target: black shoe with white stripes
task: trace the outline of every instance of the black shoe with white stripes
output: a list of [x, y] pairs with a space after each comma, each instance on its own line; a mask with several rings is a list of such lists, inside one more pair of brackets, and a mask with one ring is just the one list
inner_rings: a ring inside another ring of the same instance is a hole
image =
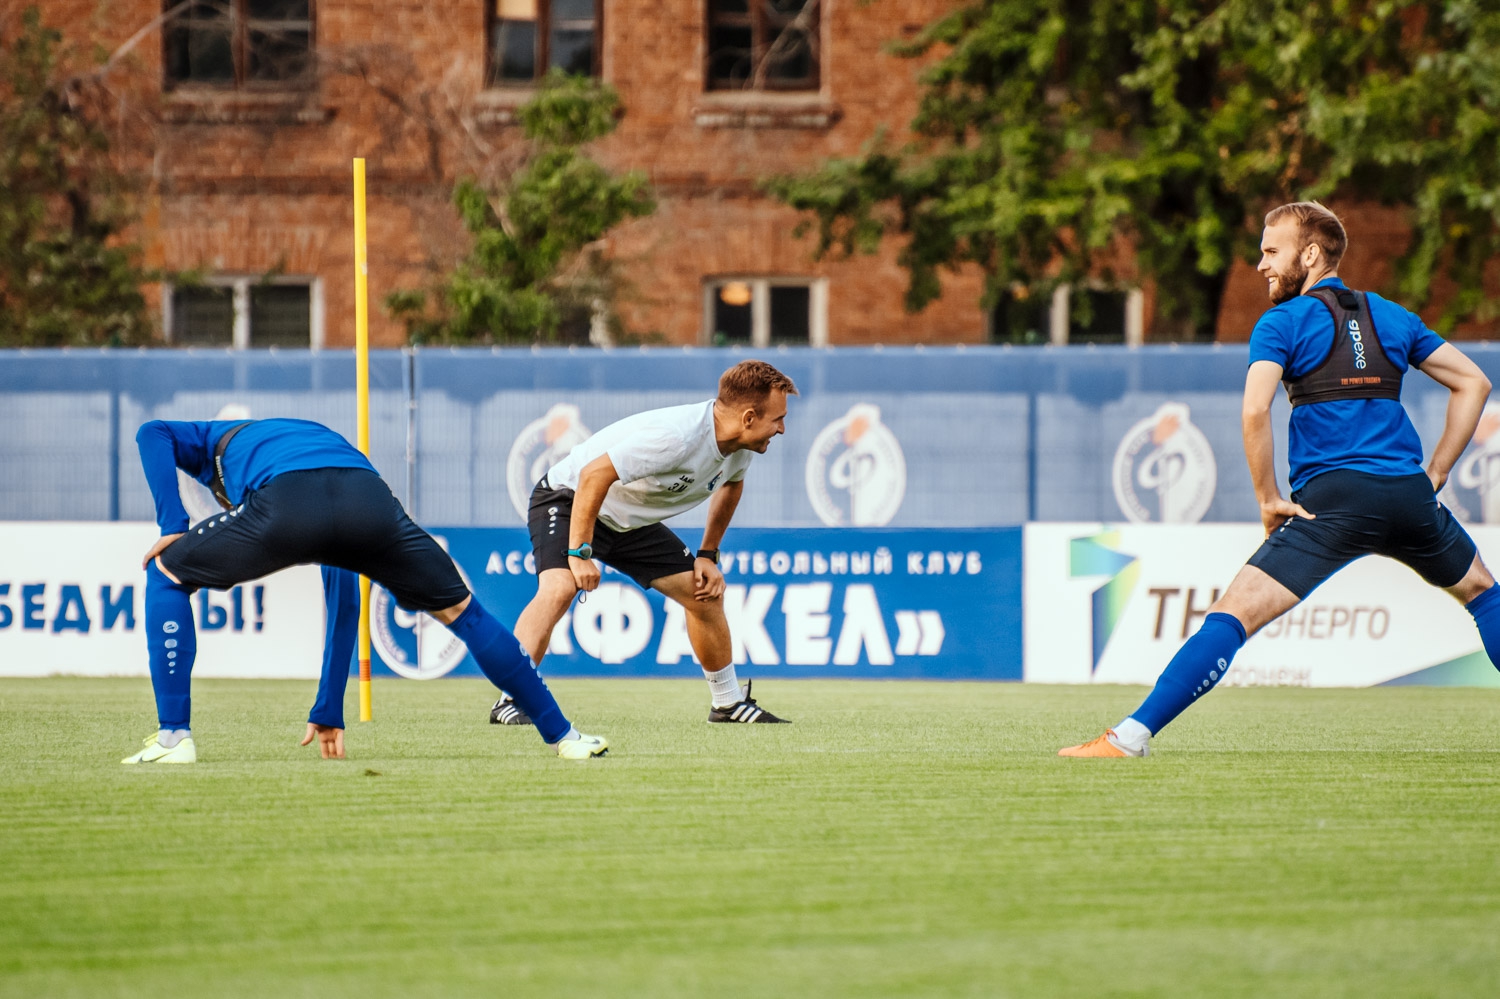
[[490, 723], [504, 725], [531, 725], [532, 721], [527, 714], [518, 707], [509, 693], [502, 693], [501, 697], [493, 706], [490, 713]]
[[709, 723], [790, 723], [790, 721], [776, 716], [760, 708], [751, 696], [751, 681], [747, 680], [743, 689], [744, 696], [742, 700], [732, 705], [712, 708], [708, 719]]

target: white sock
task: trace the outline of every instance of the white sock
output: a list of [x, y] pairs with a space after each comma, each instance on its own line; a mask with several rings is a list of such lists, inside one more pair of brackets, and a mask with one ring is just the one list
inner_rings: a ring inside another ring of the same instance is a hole
[[731, 664], [715, 672], [704, 669], [704, 675], [711, 689], [712, 707], [726, 707], [737, 703], [742, 699], [741, 690], [737, 678], [734, 665]]
[[569, 730], [557, 742], [580, 738], [580, 734], [576, 728], [570, 725]]
[[179, 744], [183, 739], [191, 736], [190, 729], [178, 729], [172, 730], [160, 729], [158, 735], [158, 743], [162, 748], [169, 749]]
[[1144, 750], [1152, 734], [1150, 730], [1143, 724], [1132, 717], [1128, 717], [1113, 728], [1116, 740], [1121, 744], [1135, 751]]

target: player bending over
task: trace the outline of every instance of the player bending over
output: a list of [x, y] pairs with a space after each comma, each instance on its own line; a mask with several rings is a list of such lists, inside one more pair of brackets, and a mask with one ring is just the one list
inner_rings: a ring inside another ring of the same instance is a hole
[[[196, 751], [190, 728], [190, 676], [197, 646], [189, 595], [200, 587], [226, 589], [295, 564], [316, 563], [366, 575], [386, 588], [403, 608], [426, 611], [463, 640], [487, 677], [533, 716], [542, 737], [562, 758], [587, 759], [607, 752], [606, 741], [574, 730], [514, 636], [472, 597], [446, 552], [411, 520], [365, 457], [331, 429], [310, 421], [274, 419], [244, 422], [148, 422], [138, 431], [137, 442], [163, 534], [142, 560], [147, 574], [145, 612], [150, 670], [157, 704], [159, 731], [147, 739], [145, 748], [122, 763], [195, 763]], [[178, 490], [177, 468], [210, 487], [227, 511], [190, 528]], [[303, 746], [316, 737], [325, 757], [342, 755], [342, 728], [311, 718]], [[325, 680], [338, 665], [335, 644], [344, 647], [342, 669], [347, 680], [348, 642], [334, 643], [338, 609], [348, 609], [330, 593], [329, 646], [325, 653]]]
[[[736, 677], [731, 636], [721, 599], [726, 585], [717, 564], [719, 545], [737, 507], [753, 454], [765, 452], [772, 438], [784, 432], [788, 395], [798, 394], [791, 379], [766, 362], [746, 359], [722, 373], [717, 399], [637, 414], [610, 425], [576, 447], [545, 474], [533, 491], [528, 520], [538, 578], [538, 592], [517, 620], [516, 635], [538, 665], [546, 653], [552, 632], [579, 591], [594, 591], [601, 578], [595, 558], [684, 606], [689, 640], [711, 689], [710, 723], [776, 723], [786, 721], [757, 706], [747, 683], [743, 691]], [[707, 520], [697, 555], [661, 521], [697, 506], [709, 499]], [[504, 697], [491, 708], [492, 723], [526, 724], [528, 713]]]
[[[1317, 586], [1353, 560], [1373, 553], [1395, 558], [1459, 600], [1473, 616], [1489, 658], [1500, 664], [1500, 588], [1479, 558], [1474, 542], [1436, 497], [1475, 429], [1492, 386], [1477, 365], [1427, 328], [1417, 316], [1375, 294], [1348, 290], [1336, 273], [1348, 240], [1338, 217], [1319, 204], [1302, 202], [1278, 207], [1266, 216], [1258, 271], [1267, 278], [1274, 307], [1263, 315], [1253, 331], [1243, 407], [1243, 441], [1267, 538], [1161, 674], [1152, 692], [1129, 717], [1091, 742], [1059, 751], [1069, 757], [1146, 756], [1150, 738], [1217, 683], [1247, 638], [1306, 598]], [[1451, 391], [1445, 425], [1424, 474], [1421, 442], [1398, 398], [1404, 373], [1413, 365]], [[1270, 410], [1280, 380], [1292, 405], [1289, 432], [1291, 501], [1281, 497], [1275, 478]]]

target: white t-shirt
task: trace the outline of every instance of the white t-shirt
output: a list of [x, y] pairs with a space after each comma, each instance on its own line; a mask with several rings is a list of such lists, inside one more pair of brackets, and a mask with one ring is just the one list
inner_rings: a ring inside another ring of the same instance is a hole
[[608, 426], [574, 448], [546, 474], [552, 488], [577, 489], [582, 468], [606, 452], [619, 475], [619, 481], [611, 485], [600, 509], [599, 520], [614, 530], [627, 531], [656, 523], [698, 506], [722, 483], [742, 480], [755, 452], [743, 449], [726, 456], [718, 450], [713, 416], [713, 401], [659, 409], [633, 415]]

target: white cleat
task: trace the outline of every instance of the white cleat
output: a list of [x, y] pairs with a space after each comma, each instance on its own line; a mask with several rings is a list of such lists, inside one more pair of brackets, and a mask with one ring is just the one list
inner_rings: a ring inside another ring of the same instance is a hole
[[572, 738], [565, 738], [554, 744], [554, 748], [559, 758], [574, 760], [586, 760], [606, 755], [608, 751], [608, 743], [604, 738], [576, 732]]
[[175, 764], [190, 764], [196, 762], [196, 751], [194, 742], [191, 736], [185, 737], [172, 747], [167, 748], [160, 745], [158, 731], [144, 740], [144, 749], [132, 756], [122, 760], [122, 764], [129, 765], [154, 763]]

